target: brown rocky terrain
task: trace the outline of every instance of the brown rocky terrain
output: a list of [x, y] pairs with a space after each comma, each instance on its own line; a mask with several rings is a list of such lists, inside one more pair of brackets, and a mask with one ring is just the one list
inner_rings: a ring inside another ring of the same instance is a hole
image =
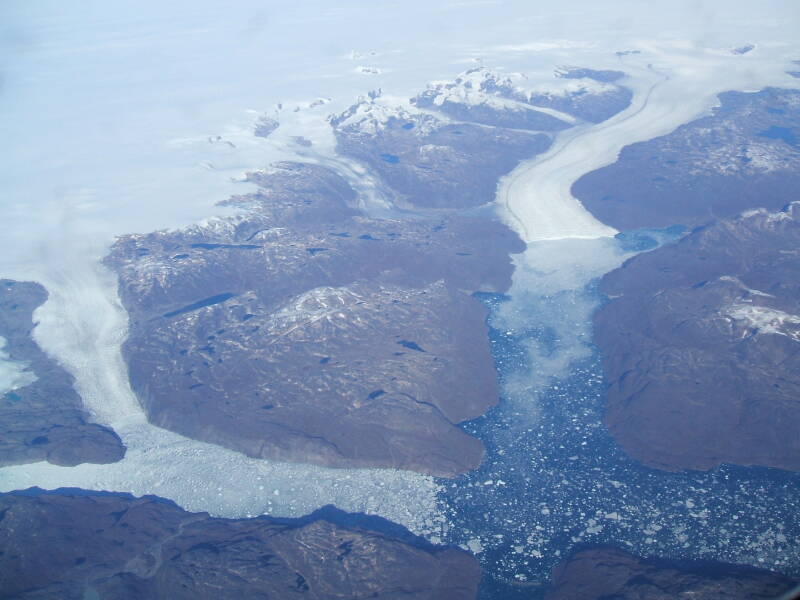
[[177, 231], [121, 237], [107, 261], [120, 275], [120, 295], [131, 316], [131, 332], [124, 347], [133, 386], [152, 422], [188, 436], [224, 445], [252, 456], [336, 466], [388, 466], [450, 477], [479, 465], [482, 445], [455, 425], [480, 415], [498, 400], [496, 377], [489, 351], [484, 306], [467, 293], [476, 290], [502, 290], [508, 285], [511, 271], [509, 253], [523, 249], [520, 240], [499, 223], [454, 215], [432, 218], [374, 219], [359, 215], [353, 207], [354, 193], [342, 178], [326, 168], [285, 163], [267, 172], [251, 175], [263, 192], [233, 201], [246, 208], [240, 215]]
[[612, 299], [595, 314], [595, 339], [602, 352], [605, 374], [609, 384], [605, 421], [614, 438], [630, 455], [650, 466], [668, 469], [706, 469], [725, 463], [800, 469], [800, 377], [800, 305], [798, 292], [800, 279], [800, 205], [794, 204], [781, 212], [756, 211], [698, 229], [676, 243], [637, 256], [603, 278], [600, 289]]
[[623, 77], [624, 73], [575, 69], [559, 73], [559, 77], [575, 80], [570, 89], [549, 93], [526, 91], [524, 77], [501, 75], [483, 67], [466, 71], [451, 81], [434, 83], [411, 100], [408, 106], [384, 102], [378, 90], [341, 113], [331, 117], [339, 154], [354, 158], [371, 168], [394, 193], [397, 204], [426, 209], [455, 209], [479, 206], [494, 201], [498, 179], [512, 170], [520, 162], [548, 150], [554, 132], [570, 128], [580, 121], [600, 122], [626, 108], [632, 99], [630, 90], [610, 82]]
[[682, 563], [666, 561], [662, 559], [643, 559], [614, 548], [593, 548], [577, 552], [554, 569], [552, 586], [545, 600], [663, 600], [672, 600], [683, 598], [697, 600], [718, 600], [722, 599], [739, 600], [775, 599], [798, 583], [785, 576], [761, 569], [716, 563]]
[[358, 517], [329, 507], [301, 519], [277, 519], [266, 517], [236, 520], [216, 519], [204, 514], [187, 513], [170, 502], [153, 497], [138, 498], [122, 495], [64, 491], [60, 493], [17, 492], [0, 496], [0, 598], [78, 600], [169, 598], [174, 599], [272, 599], [303, 598], [323, 600], [362, 598], [390, 599], [465, 600], [475, 598], [480, 572], [476, 559], [459, 549], [432, 546], [381, 519]]
[[520, 161], [545, 151], [550, 146], [551, 138], [543, 133], [500, 127], [489, 127], [467, 122], [453, 123], [427, 113], [392, 111], [387, 115], [382, 107], [365, 100], [332, 119], [337, 140], [337, 153], [354, 158], [369, 166], [396, 193], [395, 202], [402, 205], [428, 209], [454, 209], [480, 206], [493, 201], [498, 178], [510, 172]]
[[41, 285], [31, 282], [22, 282], [0, 279], [0, 335], [7, 341], [3, 350], [10, 360], [22, 364], [29, 377], [19, 386], [5, 392], [0, 399], [0, 466], [35, 462], [45, 460], [57, 465], [72, 466], [85, 462], [94, 463], [106, 463], [118, 461], [125, 455], [125, 449], [119, 437], [109, 428], [93, 423], [74, 387], [74, 378], [51, 358], [44, 353], [32, 337], [34, 326], [33, 311], [47, 300], [47, 293]]
[[713, 219], [731, 217], [744, 210], [760, 207], [776, 210], [797, 199], [796, 191], [800, 186], [800, 91], [770, 88], [755, 93], [729, 92], [720, 95], [720, 104], [710, 115], [684, 125], [667, 135], [625, 147], [615, 163], [585, 175], [574, 184], [572, 192], [599, 220], [620, 230], [680, 224], [691, 227], [703, 224]]

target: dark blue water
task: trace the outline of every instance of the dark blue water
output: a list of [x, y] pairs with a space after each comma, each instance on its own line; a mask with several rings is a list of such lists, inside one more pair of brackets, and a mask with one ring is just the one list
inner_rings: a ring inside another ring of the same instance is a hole
[[[598, 352], [571, 365], [568, 374], [554, 381], [526, 409], [517, 403], [503, 402], [488, 414], [465, 425], [467, 431], [483, 440], [488, 454], [481, 468], [455, 481], [441, 481], [447, 490], [443, 495], [452, 527], [445, 540], [482, 549], [478, 554], [485, 572], [481, 599], [540, 598], [553, 566], [579, 546], [609, 544], [642, 556], [659, 556], [672, 559], [713, 560], [755, 565], [795, 575], [800, 574], [800, 550], [795, 543], [800, 534], [800, 475], [769, 469], [724, 466], [709, 472], [669, 473], [646, 468], [632, 461], [616, 446], [601, 422], [605, 390]], [[558, 350], [557, 331], [540, 327], [513, 332], [490, 329], [493, 354], [503, 385], [532, 368], [525, 347], [527, 338], [536, 337]], [[479, 295], [494, 315], [507, 298], [497, 295]]]
[[209, 297], [204, 299], [169, 312], [165, 313], [162, 317], [168, 318], [217, 304], [224, 302], [236, 296], [237, 294], [228, 292]]

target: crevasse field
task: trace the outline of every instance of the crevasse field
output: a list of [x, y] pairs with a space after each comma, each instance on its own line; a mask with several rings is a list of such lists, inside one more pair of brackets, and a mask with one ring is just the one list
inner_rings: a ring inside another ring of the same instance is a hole
[[[591, 290], [592, 281], [622, 262], [632, 251], [613, 240], [614, 230], [595, 220], [570, 194], [571, 184], [585, 173], [613, 162], [624, 145], [662, 135], [710, 110], [721, 91], [799, 86], [784, 70], [800, 54], [796, 28], [800, 9], [795, 1], [617, 1], [612, 12], [603, 3], [575, 0], [553, 4], [535, 1], [284, 2], [80, 2], [6, 0], [0, 7], [0, 125], [5, 143], [0, 169], [4, 231], [0, 241], [0, 277], [41, 282], [51, 297], [37, 312], [36, 341], [76, 377], [78, 390], [97, 421], [115, 428], [129, 449], [121, 463], [66, 468], [43, 463], [0, 469], [0, 490], [70, 486], [164, 496], [191, 510], [229, 517], [256, 515], [298, 516], [326, 504], [381, 515], [433, 540], [459, 543], [479, 553], [498, 573], [524, 580], [541, 575], [534, 559], [557, 551], [561, 540], [646, 539], [667, 554], [798, 564], [781, 541], [797, 524], [792, 497], [749, 492], [778, 482], [744, 480], [741, 490], [730, 489], [723, 473], [652, 478], [614, 455], [576, 468], [572, 488], [553, 475], [559, 463], [555, 433], [568, 426], [551, 409], [554, 402], [565, 411], [578, 399], [590, 399], [570, 417], [575, 428], [596, 422], [599, 373], [592, 354], [590, 316], [599, 299]], [[222, 213], [215, 202], [249, 191], [242, 174], [285, 158], [333, 165], [355, 185], [365, 208], [380, 211], [387, 204], [362, 166], [337, 156], [326, 118], [376, 87], [388, 98], [408, 98], [434, 80], [447, 79], [476, 64], [525, 75], [531, 90], [554, 87], [553, 68], [563, 65], [624, 70], [635, 93], [632, 106], [600, 125], [577, 127], [560, 135], [549, 152], [523, 164], [499, 182], [495, 210], [530, 246], [517, 258], [513, 285], [506, 300], [488, 299], [505, 405], [474, 426], [491, 454], [481, 472], [454, 483], [412, 473], [375, 469], [345, 471], [256, 460], [147, 425], [130, 387], [120, 352], [128, 321], [116, 295], [116, 280], [99, 263], [118, 234], [181, 226]], [[708, 520], [735, 513], [763, 515], [722, 544]], [[21, 384], [24, 374], [0, 355], [0, 383], [6, 390]], [[277, 118], [281, 127], [267, 139], [252, 136], [253, 125], [262, 114]], [[627, 490], [618, 502], [594, 499], [598, 485]], [[735, 56], [729, 49], [748, 43], [757, 45], [751, 53]], [[288, 143], [295, 135], [314, 140], [311, 149]], [[705, 506], [700, 489], [719, 506]]]

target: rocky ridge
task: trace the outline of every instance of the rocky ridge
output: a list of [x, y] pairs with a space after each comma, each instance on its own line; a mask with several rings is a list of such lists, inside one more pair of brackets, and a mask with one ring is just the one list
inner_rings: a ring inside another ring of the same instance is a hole
[[552, 585], [545, 600], [597, 600], [613, 598], [617, 600], [672, 600], [676, 598], [690, 598], [698, 600], [716, 600], [724, 597], [733, 600], [772, 600], [792, 588], [797, 582], [779, 574], [760, 569], [717, 563], [692, 563], [638, 558], [616, 548], [603, 547], [581, 550], [554, 569]]
[[546, 134], [503, 127], [491, 127], [469, 122], [452, 122], [439, 115], [417, 110], [410, 106], [397, 106], [392, 100], [387, 106], [378, 94], [357, 103], [341, 114], [331, 118], [337, 141], [337, 153], [358, 160], [375, 172], [395, 194], [393, 200], [396, 205], [411, 209], [463, 209], [487, 204], [493, 200], [498, 178], [512, 170], [520, 161], [545, 151], [551, 144], [550, 136]]
[[401, 205], [425, 209], [449, 209], [479, 206], [493, 201], [498, 178], [511, 171], [521, 160], [530, 158], [549, 149], [553, 133], [571, 127], [582, 121], [601, 122], [630, 105], [631, 91], [616, 84], [596, 80], [605, 72], [573, 70], [560, 72], [554, 81], [543, 86], [526, 87], [526, 78], [520, 74], [502, 75], [483, 67], [465, 71], [452, 81], [433, 83], [424, 91], [408, 101], [384, 97], [380, 91], [369, 94], [341, 114], [330, 118], [337, 141], [337, 152], [365, 163], [396, 193], [395, 201]]
[[[473, 117], [485, 115], [490, 121], [485, 124], [498, 124], [496, 119], [505, 117], [508, 126], [530, 129], [557, 131], [563, 129], [579, 120], [595, 123], [602, 122], [628, 106], [632, 97], [631, 91], [615, 83], [626, 76], [622, 71], [563, 68], [557, 70], [553, 81], [531, 85], [526, 76], [520, 73], [500, 74], [484, 67], [478, 67], [462, 73], [453, 82], [439, 82], [431, 84], [426, 91], [411, 101], [421, 107], [436, 107], [448, 116], [467, 115]], [[494, 117], [489, 116], [489, 112], [496, 113]], [[512, 114], [517, 120], [508, 119]]]
[[197, 599], [304, 598], [324, 600], [356, 598], [454, 600], [474, 598], [480, 574], [476, 560], [462, 550], [432, 546], [381, 519], [346, 514], [329, 506], [301, 519], [259, 518], [234, 520], [212, 518], [203, 513], [187, 513], [170, 502], [153, 497], [136, 498], [121, 494], [90, 493], [65, 490], [52, 493], [33, 490], [0, 495], [0, 598], [79, 600], [90, 598], [137, 599], [146, 598]]
[[800, 204], [796, 203], [777, 213], [759, 210], [697, 229], [678, 242], [637, 256], [603, 278], [600, 289], [612, 299], [595, 314], [595, 340], [602, 350], [605, 373], [610, 386], [605, 420], [613, 436], [629, 454], [648, 465], [668, 469], [706, 469], [725, 463], [800, 469], [800, 441], [795, 433], [800, 425], [800, 380], [796, 375], [800, 370], [800, 304], [798, 300], [800, 229]]

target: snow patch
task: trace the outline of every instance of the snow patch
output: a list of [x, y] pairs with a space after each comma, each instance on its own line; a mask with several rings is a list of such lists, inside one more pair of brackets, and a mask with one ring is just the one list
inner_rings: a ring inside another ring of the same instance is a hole
[[[734, 304], [728, 308], [725, 315], [735, 320], [744, 322], [748, 330], [756, 335], [767, 334], [786, 336], [795, 341], [800, 342], [800, 316], [784, 312], [777, 309], [749, 304]], [[744, 337], [749, 332], [745, 330]]]
[[384, 96], [381, 90], [376, 90], [365, 96], [359, 96], [355, 104], [342, 113], [329, 118], [330, 123], [337, 129], [355, 129], [365, 134], [375, 135], [385, 128], [387, 123], [392, 119], [400, 121], [414, 121], [416, 126], [420, 127], [425, 131], [431, 129], [434, 125], [434, 120], [423, 111], [418, 109], [411, 104], [409, 100], [390, 96]]
[[586, 78], [576, 79], [567, 79], [555, 78], [551, 81], [546, 81], [532, 84], [526, 75], [519, 73], [501, 74], [483, 66], [467, 70], [459, 75], [452, 81], [433, 81], [419, 97], [431, 99], [434, 106], [440, 106], [447, 102], [476, 106], [485, 105], [498, 110], [532, 111], [544, 113], [574, 125], [579, 120], [571, 115], [554, 109], [537, 105], [537, 97], [546, 96], [595, 95], [611, 93], [618, 90], [617, 86]]
[[744, 291], [751, 295], [757, 296], [768, 297], [770, 298], [775, 297], [770, 294], [761, 291], [756, 289], [750, 288], [744, 284], [741, 280], [734, 276], [726, 276], [728, 275], [717, 278], [721, 281], [732, 283]]
[[0, 393], [5, 393], [31, 384], [37, 379], [34, 373], [29, 370], [28, 364], [24, 362], [11, 360], [8, 354], [5, 350], [7, 343], [6, 339], [0, 336]]
[[299, 295], [278, 311], [271, 317], [270, 330], [277, 335], [286, 335], [298, 327], [322, 320], [330, 320], [337, 315], [344, 319], [345, 317], [341, 312], [361, 300], [362, 296], [347, 288], [336, 288], [327, 286], [313, 289]]

